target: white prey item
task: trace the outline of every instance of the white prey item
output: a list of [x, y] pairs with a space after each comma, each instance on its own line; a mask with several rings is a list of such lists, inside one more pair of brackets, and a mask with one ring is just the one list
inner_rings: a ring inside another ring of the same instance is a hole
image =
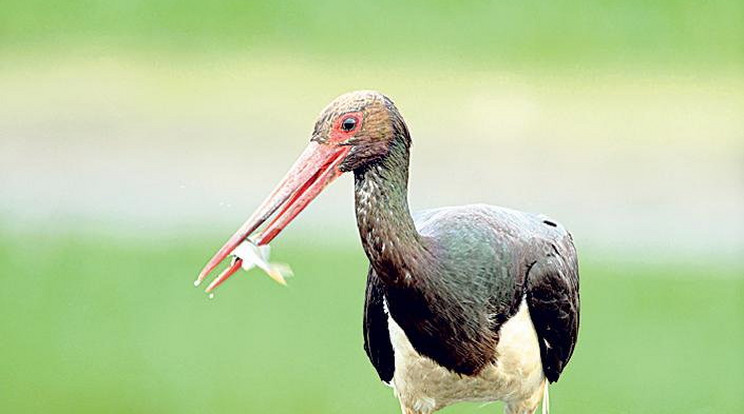
[[250, 240], [245, 240], [232, 251], [232, 256], [242, 260], [242, 268], [247, 271], [255, 267], [257, 267], [262, 270], [274, 280], [281, 284], [286, 285], [285, 278], [294, 275], [291, 269], [287, 264], [269, 262], [270, 252], [270, 247], [266, 245], [259, 246], [255, 244]]

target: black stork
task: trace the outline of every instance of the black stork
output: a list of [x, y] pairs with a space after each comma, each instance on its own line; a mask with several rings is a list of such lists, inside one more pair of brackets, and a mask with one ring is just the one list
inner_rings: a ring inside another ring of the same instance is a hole
[[[199, 276], [199, 282], [248, 238], [257, 246], [266, 245], [330, 183], [344, 172], [353, 172], [355, 179], [355, 205], [358, 228], [369, 263], [364, 314], [364, 349], [382, 381], [393, 387], [404, 414], [428, 414], [454, 403], [464, 401], [504, 401], [506, 413], [534, 413], [542, 399], [544, 413], [547, 407], [548, 383], [557, 381], [575, 349], [579, 322], [579, 295], [577, 258], [571, 235], [558, 223], [545, 216], [482, 204], [427, 210], [411, 216], [407, 200], [410, 136], [407, 126], [392, 101], [377, 91], [356, 91], [339, 96], [322, 111], [314, 127], [311, 142], [274, 191], [208, 263]], [[234, 258], [232, 264], [208, 287], [210, 291], [240, 268], [241, 258]]]

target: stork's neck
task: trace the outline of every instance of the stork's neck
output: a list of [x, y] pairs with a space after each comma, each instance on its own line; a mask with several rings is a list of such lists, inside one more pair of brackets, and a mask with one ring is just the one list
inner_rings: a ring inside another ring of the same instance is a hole
[[422, 238], [417, 231], [408, 206], [407, 192], [409, 163], [409, 151], [407, 145], [396, 138], [391, 144], [388, 154], [379, 161], [355, 171], [355, 203], [357, 222], [364, 249], [372, 265], [383, 280], [389, 283], [397, 283], [410, 281], [415, 266], [425, 251]]

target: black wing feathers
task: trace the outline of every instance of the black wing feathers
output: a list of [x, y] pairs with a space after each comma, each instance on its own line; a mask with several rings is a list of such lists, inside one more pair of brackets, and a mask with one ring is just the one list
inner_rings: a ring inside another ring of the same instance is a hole
[[394, 352], [390, 339], [388, 328], [388, 317], [384, 309], [384, 298], [382, 282], [370, 266], [367, 283], [364, 317], [364, 349], [382, 381], [386, 382], [390, 382], [393, 377], [395, 368], [394, 363]]
[[527, 278], [527, 301], [534, 326], [537, 333], [544, 373], [550, 382], [557, 381], [573, 352], [577, 339], [579, 320], [579, 300], [578, 269], [575, 252], [569, 236], [559, 248], [553, 243], [550, 247], [548, 255], [537, 260], [530, 269]]

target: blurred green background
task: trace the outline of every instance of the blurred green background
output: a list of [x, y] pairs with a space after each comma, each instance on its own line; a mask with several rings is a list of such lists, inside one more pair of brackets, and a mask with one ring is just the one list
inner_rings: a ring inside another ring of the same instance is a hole
[[[408, 122], [414, 138], [411, 172], [411, 205], [417, 209], [479, 201], [549, 214], [573, 231], [581, 258], [582, 327], [574, 358], [550, 394], [554, 412], [676, 412], [715, 413], [744, 411], [744, 170], [744, 2], [732, 0], [707, 1], [491, 2], [305, 2], [83, 1], [49, 2], [6, 0], [0, 3], [0, 278], [0, 404], [3, 412], [221, 412], [394, 413], [399, 409], [390, 389], [380, 384], [362, 349], [361, 321], [366, 260], [356, 236], [349, 176], [332, 186], [272, 244], [276, 259], [290, 263], [297, 274], [284, 289], [257, 272], [235, 276], [210, 300], [190, 284], [201, 266], [269, 191], [305, 145], [317, 113], [336, 95], [354, 89], [379, 89], [394, 99]], [[499, 412], [500, 405], [466, 404], [445, 409], [446, 413]]]

